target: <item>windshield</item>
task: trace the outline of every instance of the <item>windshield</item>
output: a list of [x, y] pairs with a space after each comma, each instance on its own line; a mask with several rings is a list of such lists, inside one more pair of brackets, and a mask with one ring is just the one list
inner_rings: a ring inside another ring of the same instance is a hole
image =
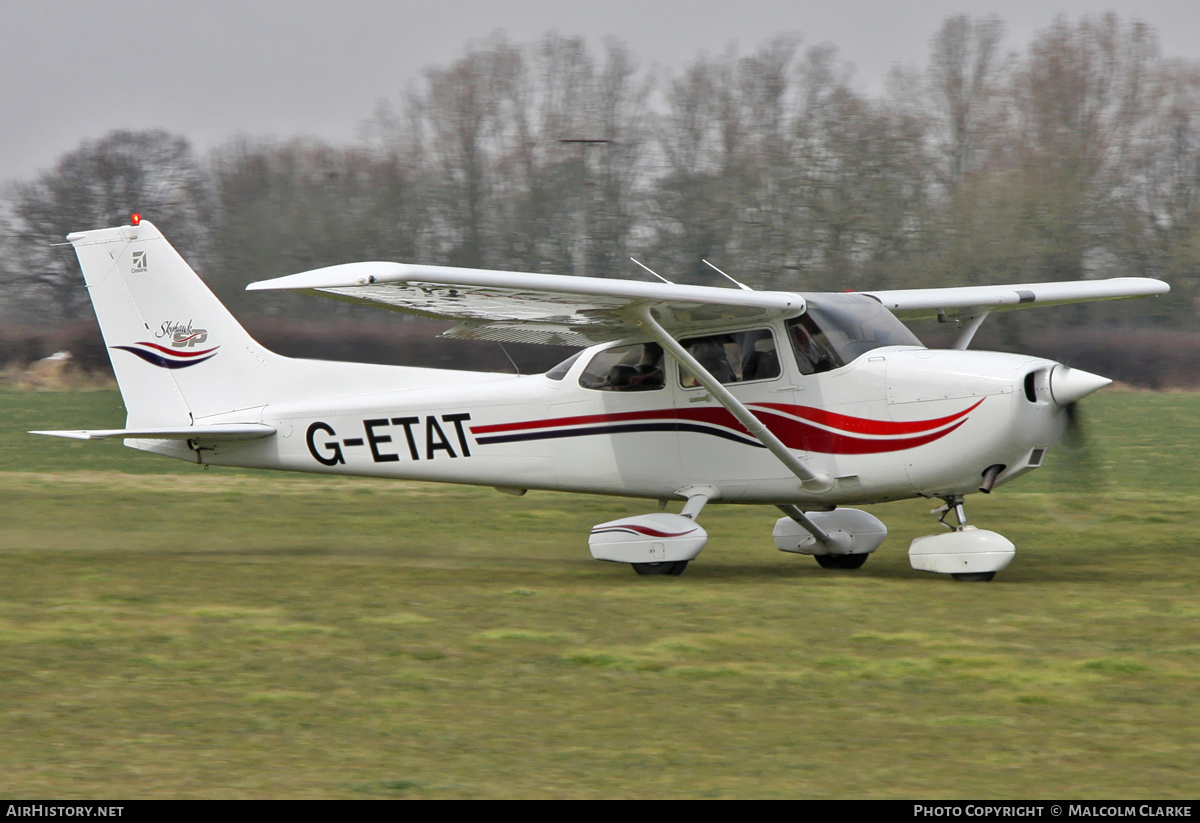
[[887, 346], [924, 347], [915, 335], [877, 301], [864, 295], [852, 294], [823, 294], [816, 296], [805, 296], [808, 305], [805, 314], [788, 321], [787, 327], [801, 372], [807, 374], [827, 371], [848, 364], [867, 351]]

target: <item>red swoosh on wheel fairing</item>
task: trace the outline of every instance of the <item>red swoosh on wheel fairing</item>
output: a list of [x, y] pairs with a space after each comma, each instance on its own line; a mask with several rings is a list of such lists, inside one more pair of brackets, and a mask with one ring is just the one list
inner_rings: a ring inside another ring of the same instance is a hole
[[602, 528], [594, 528], [591, 533], [592, 535], [614, 532], [626, 532], [661, 538], [670, 538], [683, 536], [696, 532], [695, 528], [683, 532], [675, 533], [668, 533], [647, 527], [625, 524], [627, 525], [613, 526]]

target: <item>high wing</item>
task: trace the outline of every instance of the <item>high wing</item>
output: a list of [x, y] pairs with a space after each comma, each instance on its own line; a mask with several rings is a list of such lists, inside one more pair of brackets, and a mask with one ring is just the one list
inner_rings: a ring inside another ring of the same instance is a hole
[[759, 292], [717, 287], [379, 262], [365, 262], [334, 266], [249, 284], [247, 290], [295, 290], [348, 301], [374, 304], [395, 311], [438, 319], [460, 321], [444, 337], [497, 341], [586, 346], [630, 336], [639, 326], [629, 309], [648, 305], [657, 310], [659, 322], [672, 332], [730, 323], [755, 322], [803, 313], [806, 303], [801, 295], [783, 292]]
[[904, 321], [941, 316], [956, 317], [977, 315], [984, 312], [1102, 300], [1122, 299], [1165, 294], [1171, 289], [1167, 283], [1153, 278], [1123, 277], [1108, 279], [966, 287], [869, 291], [863, 293], [875, 298]]
[[[334, 266], [249, 284], [247, 290], [294, 290], [347, 301], [376, 305], [393, 311], [459, 322], [441, 336], [465, 339], [585, 346], [629, 336], [639, 327], [632, 310], [645, 304], [656, 309], [663, 327], [672, 333], [719, 324], [753, 322], [802, 313], [807, 305], [800, 294], [624, 280], [380, 262], [365, 262]], [[1166, 294], [1169, 284], [1152, 278], [1124, 277], [1111, 279], [964, 287], [865, 291], [904, 321], [940, 316], [947, 319], [972, 318], [980, 319], [991, 311]]]

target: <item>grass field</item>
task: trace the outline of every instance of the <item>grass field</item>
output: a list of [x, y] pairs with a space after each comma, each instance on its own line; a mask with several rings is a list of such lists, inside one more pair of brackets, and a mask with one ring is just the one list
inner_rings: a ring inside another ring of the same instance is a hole
[[199, 797], [554, 797], [1195, 798], [1200, 791], [1200, 598], [1199, 394], [1108, 392], [1085, 400], [1093, 449], [1089, 463], [1052, 455], [1046, 469], [967, 505], [972, 521], [1005, 534], [1019, 547], [1013, 565], [990, 584], [962, 584], [908, 568], [907, 541], [935, 530], [929, 502], [913, 501], [871, 508], [892, 529], [888, 541], [859, 572], [822, 571], [811, 559], [775, 552], [770, 537], [775, 510], [713, 506], [702, 519], [712, 538], [701, 557], [680, 578], [648, 578], [589, 558], [585, 540], [591, 524], [647, 509], [644, 502], [532, 492], [519, 500], [487, 490], [200, 468], [106, 444], [26, 437], [25, 429], [120, 426], [124, 417], [116, 392], [0, 394], [0, 796], [72, 798]]

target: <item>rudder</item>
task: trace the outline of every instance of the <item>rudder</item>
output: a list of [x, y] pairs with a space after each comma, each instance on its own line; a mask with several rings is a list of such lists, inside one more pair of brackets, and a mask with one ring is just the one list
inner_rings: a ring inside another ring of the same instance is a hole
[[128, 414], [127, 427], [189, 425], [208, 416], [265, 405], [266, 399], [265, 371], [277, 357], [254, 341], [152, 223], [144, 221], [137, 225], [68, 234], [76, 252]]

